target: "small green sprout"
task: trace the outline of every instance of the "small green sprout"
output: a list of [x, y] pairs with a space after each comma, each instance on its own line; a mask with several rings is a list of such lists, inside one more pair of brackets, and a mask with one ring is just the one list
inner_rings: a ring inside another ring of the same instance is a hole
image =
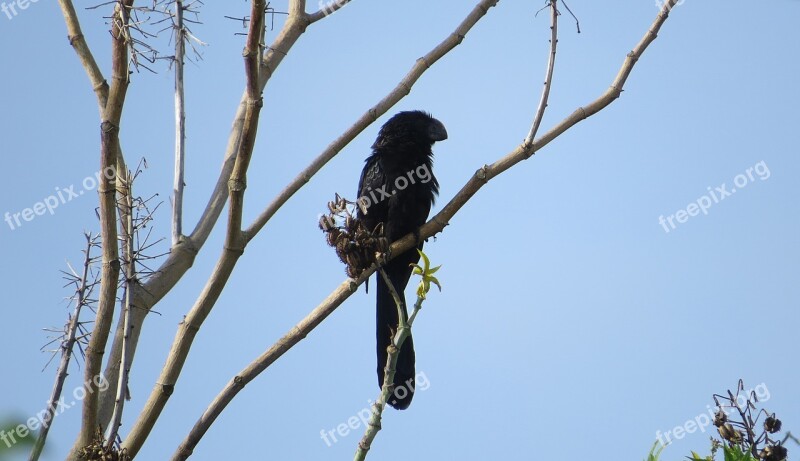
[[417, 264], [410, 264], [410, 266], [414, 268], [412, 274], [416, 275], [420, 275], [422, 279], [417, 289], [417, 295], [419, 298], [424, 300], [430, 288], [431, 283], [435, 284], [441, 292], [441, 286], [437, 278], [433, 275], [442, 266], [440, 265], [430, 269], [430, 260], [423, 251], [417, 249], [417, 250], [423, 261], [422, 267]]

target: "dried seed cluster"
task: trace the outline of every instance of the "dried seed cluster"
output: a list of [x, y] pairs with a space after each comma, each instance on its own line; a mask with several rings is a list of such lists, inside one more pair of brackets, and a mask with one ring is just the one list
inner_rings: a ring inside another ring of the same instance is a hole
[[376, 229], [370, 230], [365, 229], [362, 222], [354, 216], [355, 203], [351, 202], [336, 194], [335, 200], [328, 203], [329, 214], [320, 217], [319, 226], [325, 234], [328, 245], [334, 248], [338, 257], [346, 266], [346, 274], [352, 278], [356, 278], [376, 261], [376, 254], [388, 251], [388, 242], [383, 236], [383, 228], [380, 224]]
[[[744, 389], [743, 381], [739, 380], [736, 394], [728, 390], [727, 396], [713, 395], [718, 408], [714, 420], [714, 424], [723, 440], [731, 446], [738, 446], [744, 452], [764, 461], [784, 461], [787, 457], [787, 449], [778, 441], [772, 439], [771, 435], [780, 431], [782, 424], [774, 413], [770, 414], [764, 409], [756, 411], [754, 419], [753, 413], [756, 408], [755, 403], [759, 403], [754, 391], [744, 397], [744, 405], [740, 404], [740, 394]], [[761, 415], [767, 415], [757, 436], [758, 420]], [[732, 420], [729, 415], [735, 415]]]
[[118, 451], [115, 444], [108, 444], [105, 439], [102, 431], [98, 428], [91, 443], [80, 450], [79, 457], [81, 460], [94, 461], [129, 461], [131, 458], [127, 455], [126, 450]]

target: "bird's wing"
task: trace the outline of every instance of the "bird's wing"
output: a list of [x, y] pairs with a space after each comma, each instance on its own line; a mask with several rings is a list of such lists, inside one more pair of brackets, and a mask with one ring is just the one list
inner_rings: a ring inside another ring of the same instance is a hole
[[386, 186], [387, 178], [380, 159], [375, 156], [370, 156], [367, 160], [361, 174], [358, 187], [358, 195], [357, 199], [359, 202], [358, 213], [358, 217], [363, 219], [364, 223], [369, 230], [373, 229], [380, 223], [385, 222], [387, 213], [387, 209], [388, 203], [381, 191], [386, 191]]

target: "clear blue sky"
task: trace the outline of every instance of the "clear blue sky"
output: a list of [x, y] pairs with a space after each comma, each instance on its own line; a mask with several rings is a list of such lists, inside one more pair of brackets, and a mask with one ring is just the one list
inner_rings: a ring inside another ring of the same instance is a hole
[[[620, 100], [558, 138], [534, 157], [487, 184], [427, 248], [445, 289], [432, 294], [414, 327], [418, 369], [429, 381], [407, 412], [387, 411], [371, 459], [643, 459], [657, 435], [706, 413], [712, 394], [726, 391], [742, 377], [748, 388], [768, 389], [767, 408], [778, 413], [787, 429], [800, 433], [800, 413], [797, 330], [800, 319], [800, 208], [797, 197], [800, 92], [797, 88], [800, 1], [784, 0], [750, 4], [703, 0], [687, 0], [676, 9], [631, 76]], [[435, 146], [435, 172], [442, 187], [437, 210], [481, 167], [513, 149], [526, 135], [541, 91], [549, 37], [547, 14], [533, 15], [544, 2], [501, 1], [469, 34], [462, 44], [423, 76], [410, 95], [356, 139], [284, 207], [248, 247], [216, 307], [198, 335], [175, 392], [139, 459], [165, 460], [226, 382], [311, 310], [344, 279], [344, 271], [315, 223], [335, 192], [353, 196], [361, 167], [380, 124], [398, 110], [425, 109], [444, 122], [451, 137]], [[308, 28], [267, 87], [246, 200], [245, 221], [249, 223], [302, 167], [397, 83], [417, 59], [453, 31], [475, 2], [412, 0], [401, 6], [356, 0], [335, 15]], [[361, 290], [237, 397], [196, 449], [193, 459], [350, 459], [364, 427], [328, 447], [320, 436], [356, 414], [377, 396], [374, 357], [374, 296]], [[4, 152], [0, 184], [0, 213], [16, 213], [95, 174], [99, 160], [98, 116], [94, 95], [71, 47], [56, 2], [38, 1], [10, 19], [0, 12], [0, 37], [5, 71], [0, 74], [0, 131]], [[42, 328], [64, 324], [68, 312], [60, 270], [79, 263], [84, 230], [97, 231], [95, 190], [15, 228], [0, 221], [4, 313], [0, 338], [4, 377], [0, 382], [0, 417], [28, 418], [42, 409], [52, 386], [55, 366], [41, 371], [49, 356], [38, 351], [48, 338]], [[186, 221], [192, 228], [216, 179], [232, 118], [244, 85], [240, 25], [223, 17], [247, 14], [247, 2], [207, 2], [194, 33], [209, 44], [200, 63], [187, 65], [188, 137]], [[578, 35], [569, 14], [562, 15], [555, 81], [542, 132], [603, 92], [658, 13], [654, 1], [573, 2], [569, 4], [581, 21]], [[164, 64], [133, 75], [122, 126], [122, 142], [130, 166], [145, 156], [149, 167], [137, 184], [140, 195], [161, 197], [153, 235], [168, 237], [173, 144], [172, 77]], [[123, 434], [149, 394], [181, 318], [191, 306], [220, 253], [222, 232], [213, 233], [191, 270], [147, 319], [134, 366]], [[104, 9], [80, 11], [83, 30], [107, 76], [109, 42]], [[63, 459], [75, 436], [81, 410], [76, 406], [57, 418], [44, 459]], [[680, 460], [692, 450], [707, 451], [709, 433], [694, 432], [670, 445], [663, 459]], [[79, 385], [83, 370], [73, 365], [65, 393]], [[273, 39], [283, 20], [276, 16]], [[285, 0], [272, 5], [285, 12]]]

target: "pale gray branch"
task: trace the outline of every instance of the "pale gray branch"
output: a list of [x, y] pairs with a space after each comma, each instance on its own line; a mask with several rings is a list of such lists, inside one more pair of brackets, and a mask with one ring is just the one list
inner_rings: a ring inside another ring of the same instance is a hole
[[550, 91], [555, 61], [558, 38], [558, 33], [557, 29], [558, 19], [557, 0], [549, 0], [549, 6], [551, 13], [551, 27], [550, 52], [546, 71], [546, 75], [543, 89], [533, 122], [530, 130], [525, 140], [525, 144], [529, 144], [533, 142], [537, 133], [546, 109]]
[[172, 224], [172, 246], [177, 245], [181, 238], [182, 234], [183, 195], [184, 189], [185, 135], [185, 115], [184, 82], [185, 38], [186, 33], [183, 22], [184, 5], [182, 0], [175, 0], [175, 96], [175, 153]]

